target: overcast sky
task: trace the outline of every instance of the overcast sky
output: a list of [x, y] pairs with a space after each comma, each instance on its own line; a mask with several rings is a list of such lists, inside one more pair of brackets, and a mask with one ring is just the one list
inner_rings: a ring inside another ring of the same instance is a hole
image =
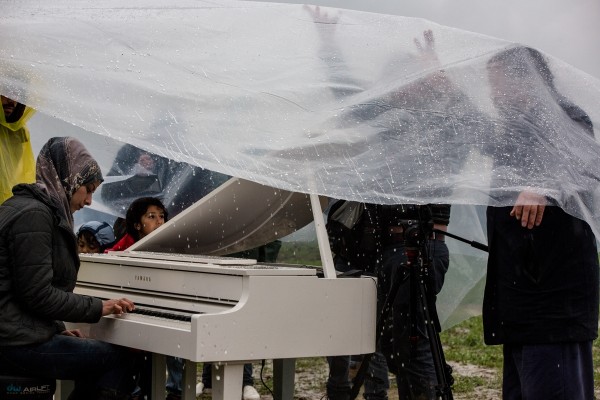
[[[311, 0], [306, 3], [333, 7], [425, 18], [440, 24], [484, 34], [532, 46], [550, 54], [600, 79], [600, 0]], [[281, 3], [303, 3], [295, 0], [277, 0]]]

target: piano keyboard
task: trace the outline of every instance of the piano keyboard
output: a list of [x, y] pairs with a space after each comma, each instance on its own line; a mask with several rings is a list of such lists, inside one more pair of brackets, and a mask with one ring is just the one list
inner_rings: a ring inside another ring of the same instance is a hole
[[128, 314], [136, 314], [151, 317], [159, 318], [169, 320], [187, 322], [191, 322], [191, 315], [186, 315], [153, 310], [142, 308], [137, 308], [127, 313]]
[[191, 318], [193, 314], [181, 312], [176, 310], [168, 310], [136, 305], [135, 309], [126, 314], [136, 314], [141, 315], [146, 317], [150, 317], [186, 322], [191, 322]]

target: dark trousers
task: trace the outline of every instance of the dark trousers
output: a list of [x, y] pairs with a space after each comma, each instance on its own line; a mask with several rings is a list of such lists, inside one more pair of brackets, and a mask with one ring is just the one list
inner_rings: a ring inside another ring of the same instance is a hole
[[[349, 380], [349, 375], [350, 365], [353, 359], [351, 356], [335, 356], [331, 357], [327, 357], [329, 368], [329, 375], [326, 387], [328, 400], [348, 400], [354, 383]], [[388, 400], [387, 393], [390, 385], [388, 375], [388, 370], [385, 357], [382, 353], [377, 352], [370, 355], [369, 365], [364, 380], [364, 384], [363, 397], [367, 400]], [[362, 360], [363, 356], [357, 356]]]
[[[423, 316], [420, 312], [422, 308], [417, 301], [420, 297], [419, 292], [411, 280], [417, 278], [418, 270], [408, 266], [408, 259], [404, 245], [399, 243], [384, 246], [382, 267], [378, 275], [378, 309], [389, 299], [392, 306], [383, 324], [383, 332], [380, 340], [382, 353], [386, 356], [389, 369], [396, 375], [398, 387], [399, 398], [404, 399], [433, 400], [437, 399], [436, 388], [438, 384], [434, 361]], [[438, 240], [429, 240], [427, 249], [428, 255], [432, 259], [428, 289], [433, 299], [441, 289], [449, 263], [449, 252], [445, 242]], [[392, 288], [399, 283], [396, 293], [392, 293]]]
[[504, 345], [503, 400], [588, 400], [594, 398], [594, 387], [592, 357], [592, 341], [567, 343], [520, 345]]
[[56, 335], [46, 342], [33, 345], [0, 347], [0, 373], [4, 373], [53, 379], [75, 380], [75, 389], [70, 398], [86, 400], [99, 398], [97, 394], [100, 390], [115, 393], [119, 399], [119, 394], [128, 396], [134, 388], [136, 376], [139, 369], [139, 362], [142, 352], [134, 352], [129, 349], [96, 340], [60, 335]]

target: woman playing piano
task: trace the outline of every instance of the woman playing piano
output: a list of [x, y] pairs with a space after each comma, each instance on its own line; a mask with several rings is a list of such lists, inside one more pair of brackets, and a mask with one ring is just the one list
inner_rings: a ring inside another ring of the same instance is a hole
[[95, 323], [104, 315], [125, 313], [134, 309], [134, 305], [128, 298], [105, 300], [73, 293], [79, 265], [76, 240], [73, 230], [73, 213], [91, 203], [93, 193], [103, 180], [99, 166], [78, 139], [63, 137], [50, 139], [41, 150], [36, 165], [36, 184], [18, 184], [13, 190], [14, 195], [0, 206], [0, 373], [5, 374], [76, 381], [69, 399], [127, 399], [134, 386], [139, 354], [122, 347], [82, 337], [78, 330], [67, 330], [62, 321]]

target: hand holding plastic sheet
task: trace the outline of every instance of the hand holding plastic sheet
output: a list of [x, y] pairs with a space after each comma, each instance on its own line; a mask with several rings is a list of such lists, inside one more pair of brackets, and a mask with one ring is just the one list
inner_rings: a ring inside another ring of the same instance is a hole
[[165, 3], [157, 0], [108, 1], [66, 0], [45, 1], [0, 2], [0, 22], [6, 31], [0, 46], [0, 92], [48, 114], [100, 135], [117, 139], [168, 158], [283, 189], [375, 203], [438, 202], [458, 204], [511, 205], [522, 190], [531, 189], [591, 224], [596, 234], [600, 233], [598, 141], [594, 137], [600, 123], [600, 81], [552, 57], [502, 40], [442, 26], [420, 19], [320, 8], [318, 19], [314, 8], [297, 5], [217, 0], [210, 3], [188, 0]]
[[[600, 82], [548, 56], [553, 88], [528, 57], [516, 54], [510, 62], [533, 73], [501, 89], [494, 86], [489, 60], [513, 45], [500, 40], [437, 25], [424, 20], [349, 11], [325, 10], [336, 18], [326, 24], [314, 20], [303, 6], [229, 1], [212, 2], [178, 1], [166, 5], [158, 1], [136, 1], [126, 6], [120, 2], [60, 1], [45, 2], [25, 1], [1, 5], [3, 27], [20, 34], [6, 37], [0, 49], [0, 90], [42, 111], [88, 130], [128, 142], [170, 158], [297, 192], [315, 190], [333, 197], [389, 203], [443, 201], [484, 204], [506, 204], [513, 200], [496, 194], [520, 191], [526, 184], [540, 188], [574, 214], [594, 219], [597, 205], [583, 195], [595, 190], [600, 171], [597, 142], [560, 107], [560, 98], [566, 98], [597, 122]], [[435, 43], [436, 62], [424, 63], [422, 55]], [[510, 113], [496, 98], [515, 99]], [[334, 29], [328, 42], [322, 42], [323, 34]], [[518, 101], [520, 91], [529, 98]], [[316, 179], [315, 189], [307, 183]]]

